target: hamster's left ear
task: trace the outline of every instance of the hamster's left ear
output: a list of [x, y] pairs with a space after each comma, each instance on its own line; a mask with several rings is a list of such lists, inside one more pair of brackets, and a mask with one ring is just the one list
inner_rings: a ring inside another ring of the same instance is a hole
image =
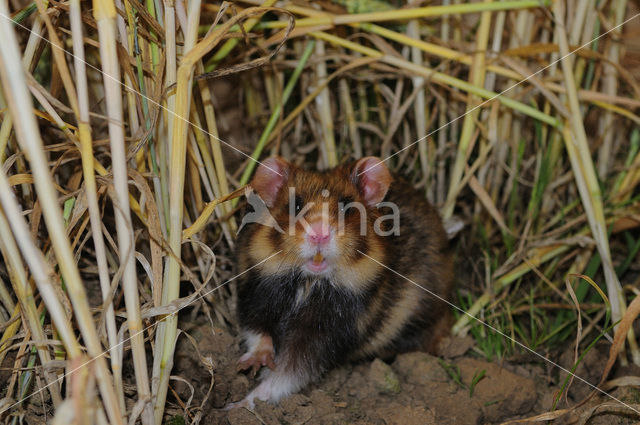
[[368, 206], [374, 206], [383, 200], [391, 184], [392, 178], [386, 165], [377, 157], [365, 157], [356, 162], [351, 175], [352, 181], [355, 183]]
[[279, 192], [288, 180], [289, 173], [291, 166], [287, 161], [280, 157], [274, 156], [263, 160], [258, 167], [254, 176], [251, 182], [251, 186], [263, 200], [268, 207], [273, 207]]

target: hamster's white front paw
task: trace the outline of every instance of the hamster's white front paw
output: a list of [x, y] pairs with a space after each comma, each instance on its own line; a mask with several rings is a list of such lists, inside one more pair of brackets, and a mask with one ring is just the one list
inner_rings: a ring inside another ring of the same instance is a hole
[[254, 376], [261, 367], [266, 366], [273, 370], [275, 367], [275, 354], [271, 337], [266, 334], [260, 334], [252, 332], [245, 332], [245, 340], [248, 347], [247, 352], [238, 359], [237, 369], [240, 370], [252, 369], [252, 373]]

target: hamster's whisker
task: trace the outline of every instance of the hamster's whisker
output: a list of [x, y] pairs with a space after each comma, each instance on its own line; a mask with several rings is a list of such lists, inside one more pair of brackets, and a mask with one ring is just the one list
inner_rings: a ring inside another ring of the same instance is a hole
[[289, 258], [289, 256], [293, 257], [294, 258], [297, 267], [298, 266], [302, 264], [297, 264], [299, 261], [297, 257], [298, 256], [293, 255], [293, 253], [296, 247], [292, 246], [287, 249], [287, 250], [283, 252], [282, 258], [278, 266], [277, 271], [280, 272], [285, 260]]
[[[281, 254], [281, 259], [279, 262], [276, 270], [279, 272], [281, 268], [284, 261], [289, 254], [289, 251], [291, 251], [291, 249], [285, 250], [287, 251], [280, 250], [279, 254]], [[276, 251], [276, 249], [275, 247], [272, 251], [272, 253]]]

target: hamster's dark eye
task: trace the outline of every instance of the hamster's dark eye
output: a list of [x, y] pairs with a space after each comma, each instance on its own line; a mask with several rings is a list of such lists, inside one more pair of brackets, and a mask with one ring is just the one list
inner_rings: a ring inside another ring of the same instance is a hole
[[303, 207], [303, 202], [302, 198], [298, 195], [296, 195], [295, 198], [295, 212], [297, 213], [301, 211]]
[[353, 202], [354, 200], [352, 197], [348, 196], [344, 197], [340, 197], [338, 202], [339, 208], [340, 211], [346, 214], [351, 214], [357, 209], [352, 206], [348, 208], [346, 208], [349, 204]]

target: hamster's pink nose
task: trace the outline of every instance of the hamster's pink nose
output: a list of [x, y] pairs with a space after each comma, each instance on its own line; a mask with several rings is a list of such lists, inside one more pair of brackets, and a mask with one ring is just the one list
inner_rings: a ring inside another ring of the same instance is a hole
[[311, 243], [319, 245], [325, 244], [329, 241], [330, 237], [330, 230], [328, 224], [324, 224], [320, 220], [309, 225], [310, 228], [307, 234], [308, 239]]

